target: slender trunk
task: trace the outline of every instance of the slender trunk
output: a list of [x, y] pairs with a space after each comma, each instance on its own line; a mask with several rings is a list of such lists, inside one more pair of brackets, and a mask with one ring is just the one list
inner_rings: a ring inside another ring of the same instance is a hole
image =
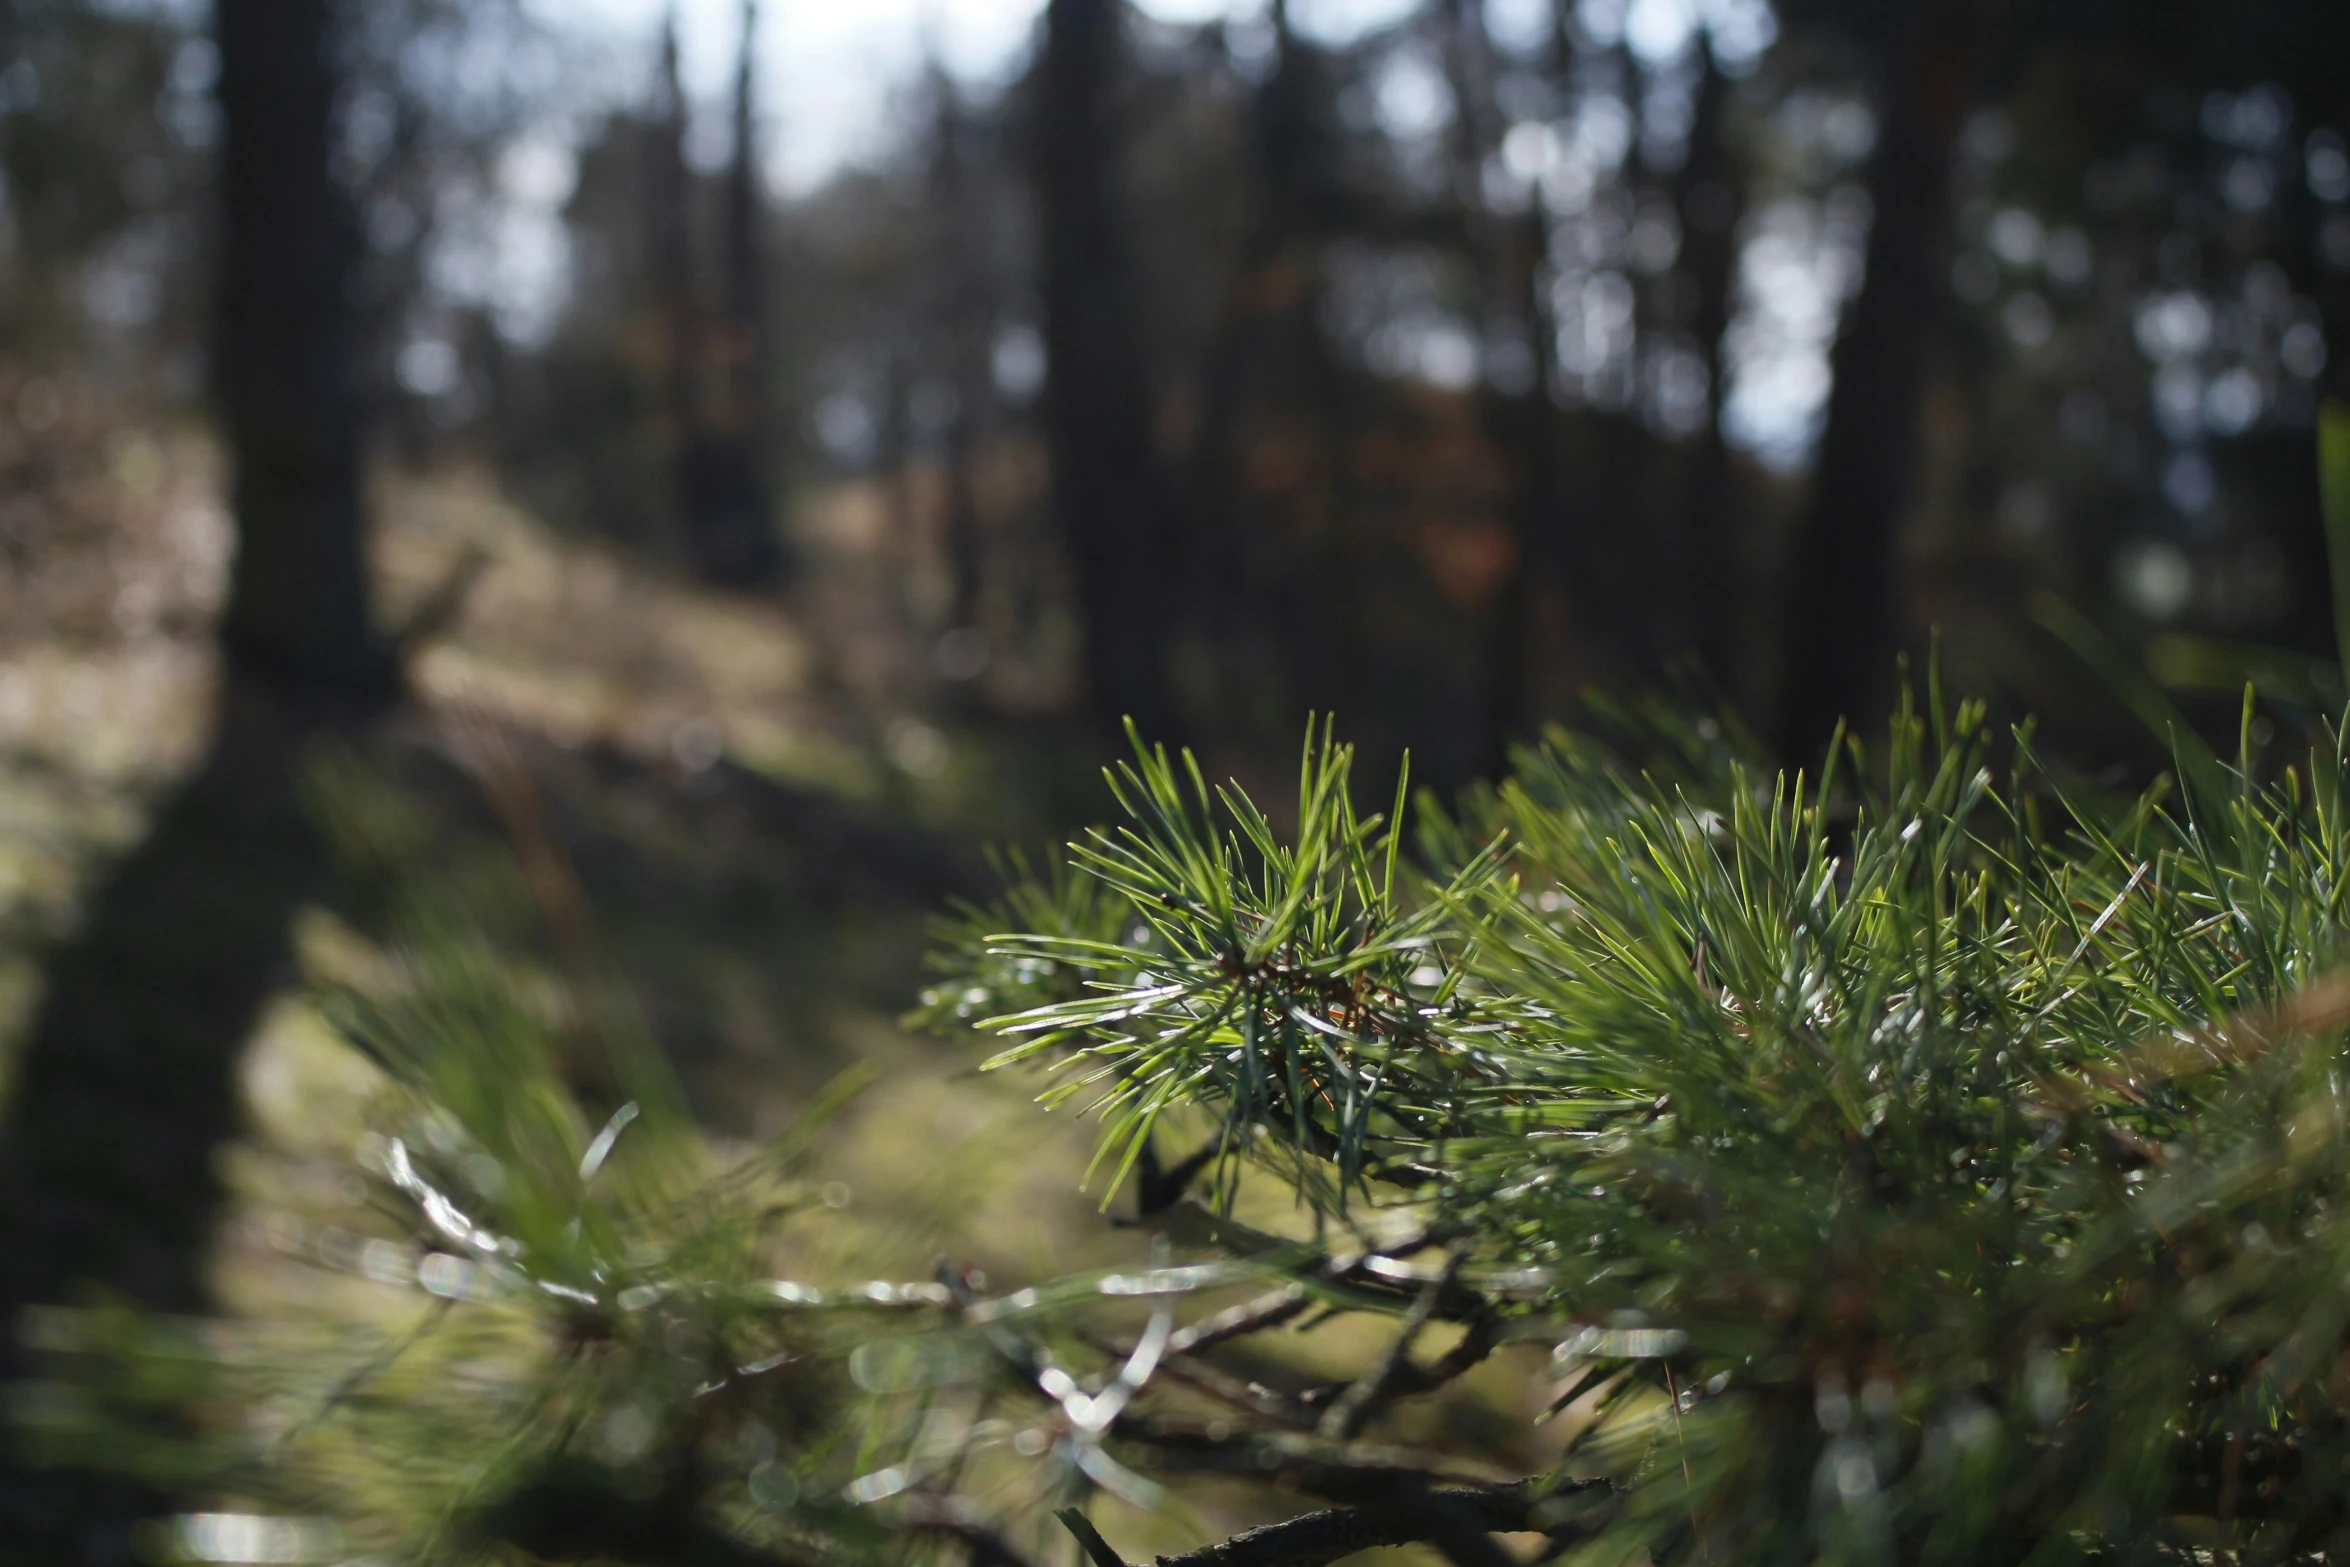
[[1791, 763], [1812, 761], [1840, 720], [1866, 721], [1877, 711], [1890, 684], [1900, 632], [1895, 571], [1896, 530], [1909, 495], [1919, 450], [1917, 427], [1927, 357], [1942, 297], [1940, 255], [1946, 233], [1953, 153], [1966, 100], [1972, 57], [1971, 0], [1924, 0], [1895, 10], [1877, 146], [1867, 180], [1873, 211], [1862, 286], [1832, 352], [1833, 387], [1806, 522], [1790, 554], [1779, 740], [1782, 757]]
[[[1219, 522], [1228, 493], [1232, 444], [1237, 433], [1252, 348], [1263, 340], [1267, 314], [1280, 307], [1274, 275], [1290, 248], [1305, 205], [1305, 171], [1298, 166], [1309, 111], [1304, 57], [1289, 22], [1286, 0], [1275, 0], [1270, 16], [1275, 32], [1275, 66], [1252, 107], [1254, 190], [1240, 257], [1227, 286], [1199, 379], [1199, 414], [1182, 483], [1181, 518], [1195, 539], [1230, 533]], [[1228, 552], [1229, 537], [1217, 539]]]
[[890, 607], [903, 625], [919, 626], [930, 613], [915, 590], [916, 571], [926, 553], [914, 474], [911, 407], [914, 366], [907, 351], [893, 343], [884, 364], [880, 390], [880, 416], [876, 425], [872, 464], [882, 495], [886, 534], [885, 557], [891, 562]]
[[1730, 86], [1714, 57], [1709, 41], [1703, 47], [1702, 74], [1679, 201], [1685, 236], [1684, 255], [1697, 300], [1693, 331], [1705, 360], [1707, 395], [1705, 419], [1692, 455], [1680, 532], [1685, 554], [1681, 572], [1687, 644], [1719, 697], [1732, 696], [1735, 682], [1735, 603], [1741, 547], [1730, 519], [1730, 465], [1723, 418], [1727, 387], [1726, 340], [1731, 322], [1739, 186], [1724, 125]]
[[688, 110], [680, 76], [677, 14], [673, 3], [664, 21], [656, 100], [646, 128], [643, 192], [651, 278], [663, 347], [664, 421], [678, 489], [679, 523], [690, 539], [693, 511], [688, 474], [701, 424], [700, 344], [704, 329], [694, 273], [689, 173], [684, 152]]
[[939, 330], [948, 355], [947, 380], [955, 395], [945, 443], [947, 502], [944, 543], [950, 583], [948, 625], [957, 629], [977, 626], [985, 560], [976, 471], [978, 432], [984, 400], [989, 396], [987, 356], [989, 331], [983, 223], [973, 198], [964, 142], [967, 132], [955, 82], [934, 62], [929, 72], [934, 100], [931, 188], [938, 227], [934, 261], [938, 276]]
[[[1274, 36], [1274, 66], [1249, 108], [1249, 201], [1241, 243], [1197, 377], [1197, 416], [1182, 471], [1177, 503], [1195, 581], [1214, 585], [1199, 610], [1224, 646], [1249, 651], [1227, 669], [1258, 690], [1272, 673], [1292, 705], [1301, 697], [1307, 709], [1345, 707], [1355, 667], [1349, 596], [1340, 586], [1358, 568], [1347, 540], [1307, 564], [1272, 564], [1289, 552], [1264, 545], [1282, 519], [1250, 513], [1233, 480], [1250, 395], [1270, 366], [1276, 376], [1286, 355], [1308, 384], [1291, 405], [1308, 409], [1307, 439], [1343, 478], [1340, 398], [1321, 358], [1316, 308], [1323, 291], [1319, 245], [1327, 211], [1316, 186], [1317, 67], [1290, 24], [1286, 0], [1274, 0], [1268, 12]], [[1279, 420], [1284, 409], [1270, 403], [1256, 416]], [[1309, 577], [1314, 590], [1300, 592], [1299, 575]], [[1263, 667], [1269, 652], [1278, 671]]]
[[1560, 509], [1561, 483], [1557, 412], [1552, 399], [1555, 348], [1547, 311], [1539, 297], [1540, 261], [1547, 244], [1546, 219], [1538, 207], [1514, 227], [1504, 264], [1505, 279], [1522, 320], [1531, 358], [1531, 386], [1510, 400], [1505, 414], [1520, 468], [1519, 486], [1509, 514], [1513, 561], [1494, 606], [1488, 654], [1489, 665], [1481, 767], [1484, 776], [1498, 779], [1507, 772], [1510, 747], [1520, 739], [1528, 721], [1529, 661], [1537, 541], [1553, 532]]
[[220, 173], [225, 239], [215, 358], [218, 394], [234, 469], [233, 505], [241, 534], [220, 634], [227, 661], [239, 675], [292, 696], [380, 698], [397, 683], [393, 662], [375, 627], [366, 574], [360, 472], [358, 326], [349, 296], [357, 245], [348, 203], [329, 171], [335, 88], [329, 0], [220, 0], [217, 10], [225, 136]]
[[[1525, 214], [1513, 221], [1488, 220], [1496, 298], [1528, 350], [1528, 384], [1521, 393], [1496, 401], [1507, 444], [1515, 450], [1520, 480], [1508, 514], [1513, 560], [1491, 611], [1479, 756], [1481, 774], [1497, 779], [1507, 772], [1510, 751], [1529, 723], [1530, 656], [1535, 574], [1544, 564], [1543, 544], [1559, 535], [1564, 494], [1559, 413], [1552, 394], [1556, 373], [1556, 323], [1543, 289], [1543, 270], [1550, 242], [1548, 213], [1538, 187]], [[1482, 212], [1477, 182], [1494, 146], [1494, 134], [1483, 108], [1488, 95], [1479, 66], [1490, 64], [1491, 48], [1482, 7], [1471, 0], [1453, 0], [1459, 64], [1453, 70], [1455, 93], [1461, 96], [1461, 200]], [[1573, 39], [1563, 28], [1554, 37], [1553, 69], [1563, 80], [1572, 62]]]
[[[1549, 526], [1535, 542], [1564, 578], [1564, 597], [1574, 630], [1573, 644], [1583, 680], [1622, 681], [1649, 669], [1654, 634], [1655, 570], [1647, 557], [1651, 545], [1639, 512], [1641, 477], [1652, 453], [1653, 438], [1634, 409], [1586, 404], [1566, 417], [1552, 419], [1553, 441], [1559, 452], [1552, 471], [1559, 487]], [[1628, 51], [1621, 46], [1587, 63], [1599, 69], [1590, 75], [1578, 70], [1572, 0], [1563, 0], [1554, 10], [1552, 44], [1555, 74], [1582, 93], [1619, 92], [1632, 124], [1632, 143], [1639, 144], [1641, 108]], [[1544, 312], [1544, 350], [1555, 358], [1559, 312], [1554, 304]]]
[[758, 0], [744, 0], [733, 111], [733, 153], [724, 188], [722, 307], [713, 326], [696, 346], [707, 359], [708, 395], [687, 440], [683, 475], [688, 539], [697, 572], [714, 586], [764, 588], [780, 578], [784, 562], [760, 451], [765, 372], [762, 220], [756, 141], [754, 53], [757, 34]]
[[1120, 72], [1122, 7], [1116, 0], [1050, 0], [1040, 74], [1037, 168], [1043, 223], [1043, 270], [1049, 374], [1046, 409], [1055, 505], [1077, 578], [1090, 698], [1097, 718], [1112, 726], [1129, 717], [1154, 737], [1171, 735], [1175, 720], [1165, 681], [1166, 587], [1173, 570], [1174, 539], [1150, 437], [1147, 384], [1140, 362], [1128, 241], [1118, 208], [1122, 146], [1115, 91]]

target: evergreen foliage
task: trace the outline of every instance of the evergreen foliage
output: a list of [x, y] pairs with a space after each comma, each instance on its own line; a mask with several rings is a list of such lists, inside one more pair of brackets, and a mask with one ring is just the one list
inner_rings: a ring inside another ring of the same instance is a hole
[[[1424, 1542], [1463, 1567], [1501, 1567], [1495, 1532], [1534, 1533], [1574, 1563], [2320, 1559], [2343, 1548], [2350, 1136], [2342, 1109], [2350, 987], [2338, 967], [2350, 838], [2338, 735], [2273, 768], [2251, 741], [2132, 800], [2082, 790], [2040, 760], [2028, 729], [1994, 737], [1974, 703], [1901, 709], [1882, 752], [1841, 741], [1824, 778], [1768, 778], [1716, 728], [1640, 718], [1617, 744], [1558, 732], [1459, 808], [1362, 810], [1344, 745], [1310, 735], [1289, 820], [1147, 746], [1110, 777], [1124, 819], [946, 927], [921, 1020], [1008, 1039], [993, 1064], [1049, 1067], [1049, 1101], [1101, 1115], [1104, 1191], [1133, 1176], [1153, 1262], [1000, 1293], [952, 1262], [913, 1283], [777, 1279], [812, 1224], [811, 1129], [748, 1158], [715, 1149], [593, 976], [516, 968], [469, 931], [528, 916], [526, 878], [443, 874], [393, 916], [395, 962], [354, 967], [335, 1015], [392, 1079], [366, 1167], [412, 1244], [371, 1272], [418, 1283], [430, 1306], [364, 1350], [285, 1335], [193, 1335], [102, 1312], [45, 1322], [65, 1376], [24, 1410], [56, 1459], [136, 1465], [152, 1479], [316, 1518], [391, 1561], [808, 1562], [1119, 1554], [1076, 1504], [1097, 1490], [1161, 1510], [1185, 1475], [1244, 1477], [1330, 1505], [1163, 1562], [1205, 1567], [1323, 1564], [1371, 1545]], [[1476, 1379], [1542, 1378], [1554, 1434], [1534, 1476], [1405, 1409]], [[1388, 1319], [1377, 1349], [1335, 1381], [1267, 1357], [1275, 1331], [1350, 1313]], [[344, 822], [379, 871], [415, 862], [379, 800]], [[1268, 1190], [1294, 1194], [1298, 1224], [1257, 1229]]]
[[1333, 1223], [1401, 1207], [1422, 1225], [1450, 1309], [1556, 1323], [1565, 1392], [1593, 1406], [1561, 1473], [1610, 1483], [1603, 1507], [1583, 1501], [1581, 1559], [2014, 1561], [2215, 1550], [2275, 1560], [2341, 1549], [2344, 1422], [2342, 1031], [2350, 995], [2338, 973], [2346, 834], [2337, 737], [2262, 784], [2249, 736], [2234, 769], [2186, 765], [2200, 791], [2108, 805], [2060, 782], [2021, 730], [1996, 749], [1978, 708], [1936, 696], [1924, 713], [1904, 705], [1881, 757], [1839, 745], [1840, 775], [1766, 782], [1693, 732], [1671, 779], [1567, 734], [1520, 758], [1512, 781], [1453, 816], [1427, 810], [1427, 883], [1408, 895], [1395, 879], [1396, 830], [1349, 804], [1346, 752], [1323, 739], [1309, 751], [1294, 838], [1278, 839], [1249, 801], [1152, 752], [1116, 777], [1128, 823], [1075, 846], [1075, 869], [1117, 896], [1066, 895], [1031, 935], [964, 939], [933, 1008], [973, 1013], [1019, 1041], [999, 1061], [1054, 1055], [1127, 1154], [1177, 1105], [1210, 1111], [1219, 1154], [1269, 1164]]

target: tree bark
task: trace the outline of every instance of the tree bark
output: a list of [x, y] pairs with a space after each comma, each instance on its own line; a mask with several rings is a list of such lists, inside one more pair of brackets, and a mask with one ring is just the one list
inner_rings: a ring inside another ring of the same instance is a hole
[[1831, 352], [1833, 384], [1807, 518], [1790, 552], [1779, 740], [1784, 761], [1813, 762], [1840, 720], [1869, 721], [1890, 687], [1900, 630], [1895, 565], [1897, 531], [1919, 455], [1918, 420], [1927, 359], [1942, 301], [1940, 259], [1949, 225], [1949, 192], [1955, 144], [1966, 102], [1973, 53], [1972, 0], [1922, 0], [1892, 10], [1878, 141], [1867, 180], [1872, 207], [1863, 285]]
[[1097, 719], [1113, 727], [1129, 717], [1152, 738], [1172, 738], [1177, 723], [1165, 681], [1166, 587], [1175, 569], [1172, 518], [1150, 434], [1149, 395], [1140, 357], [1128, 239], [1119, 208], [1122, 138], [1116, 100], [1124, 10], [1117, 0], [1050, 0], [1039, 79], [1035, 166], [1041, 203], [1048, 376], [1046, 408], [1055, 508], [1075, 572], [1091, 704]]
[[976, 468], [983, 407], [990, 395], [988, 367], [990, 317], [984, 224], [975, 200], [965, 144], [969, 133], [957, 83], [934, 59], [927, 72], [934, 101], [930, 178], [937, 238], [931, 264], [936, 268], [936, 325], [946, 358], [946, 379], [954, 394], [954, 408], [946, 430], [947, 509], [943, 539], [950, 584], [948, 624], [951, 629], [977, 628], [986, 565]]
[[[1550, 245], [1549, 213], [1539, 185], [1530, 194], [1528, 211], [1512, 220], [1484, 212], [1479, 185], [1484, 165], [1497, 146], [1488, 108], [1494, 52], [1482, 3], [1453, 0], [1450, 20], [1456, 36], [1453, 78], [1463, 145], [1456, 177], [1463, 202], [1488, 251], [1498, 309], [1515, 320], [1529, 354], [1528, 384], [1520, 394], [1490, 397], [1505, 444], [1514, 449], [1520, 471], [1508, 518], [1513, 560], [1497, 594], [1488, 630], [1479, 761], [1481, 775], [1498, 781], [1508, 772], [1510, 749], [1524, 738], [1529, 725], [1530, 651], [1536, 573], [1546, 564], [1541, 546], [1562, 531], [1563, 487], [1560, 412], [1554, 400], [1557, 322], [1541, 283]], [[1552, 70], [1563, 81], [1570, 71], [1574, 45], [1563, 28], [1554, 36]]]
[[666, 398], [671, 440], [681, 465], [699, 407], [696, 346], [703, 331], [693, 267], [689, 176], [684, 149], [688, 112], [680, 74], [677, 14], [673, 3], [666, 15], [661, 39], [657, 96], [645, 132], [644, 223], [649, 235], [650, 268], [665, 348]]
[[[226, 121], [220, 178], [225, 233], [216, 360], [222, 419], [232, 460], [239, 547], [223, 622], [224, 688], [211, 749], [194, 774], [158, 810], [148, 836], [99, 887], [80, 932], [46, 963], [44, 994], [15, 1067], [0, 1136], [0, 1380], [14, 1385], [38, 1369], [16, 1331], [27, 1307], [69, 1300], [93, 1287], [152, 1310], [189, 1313], [208, 1304], [207, 1266], [223, 1193], [214, 1152], [238, 1127], [235, 1065], [262, 1010], [290, 970], [292, 916], [325, 885], [325, 855], [298, 802], [299, 763], [310, 736], [371, 719], [397, 691], [396, 659], [373, 625], [365, 571], [351, 223], [329, 169], [336, 84], [331, 0], [218, 0], [219, 95]], [[0, 1560], [122, 1564], [135, 1520], [171, 1502], [120, 1481], [29, 1468], [12, 1447], [0, 1463]]]
[[220, 172], [225, 244], [215, 357], [217, 389], [234, 467], [233, 499], [240, 537], [220, 637], [229, 665], [242, 677], [302, 698], [382, 697], [396, 686], [395, 664], [375, 627], [367, 580], [361, 494], [357, 322], [349, 298], [357, 245], [348, 203], [330, 171], [336, 81], [330, 0], [218, 0], [219, 98], [226, 122]]
[[1741, 543], [1730, 523], [1730, 461], [1724, 426], [1727, 380], [1726, 340], [1732, 319], [1737, 219], [1742, 205], [1725, 127], [1729, 83], [1716, 62], [1708, 35], [1701, 35], [1702, 73], [1679, 202], [1685, 236], [1684, 253], [1698, 301], [1693, 329], [1704, 357], [1707, 376], [1706, 418], [1692, 456], [1681, 526], [1684, 641], [1720, 698], [1735, 696], [1735, 602]]
[[754, 56], [758, 13], [757, 0], [744, 0], [733, 110], [733, 153], [724, 188], [722, 304], [710, 334], [696, 346], [707, 359], [708, 404], [693, 411], [683, 470], [688, 541], [697, 571], [712, 585], [748, 589], [770, 587], [783, 575], [784, 559], [760, 447], [765, 395], [764, 203], [759, 192]]

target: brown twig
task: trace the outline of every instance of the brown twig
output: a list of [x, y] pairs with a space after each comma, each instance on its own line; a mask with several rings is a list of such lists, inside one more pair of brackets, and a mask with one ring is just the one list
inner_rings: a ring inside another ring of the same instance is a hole
[[969, 1550], [969, 1567], [1033, 1567], [1027, 1558], [1013, 1548], [983, 1511], [959, 1497], [908, 1495], [898, 1506], [895, 1519], [897, 1527], [905, 1532], [933, 1534], [962, 1541]]
[[1343, 1442], [1355, 1436], [1373, 1409], [1388, 1397], [1402, 1370], [1410, 1366], [1409, 1352], [1413, 1342], [1432, 1317], [1446, 1286], [1450, 1284], [1460, 1264], [1455, 1256], [1438, 1277], [1429, 1280], [1405, 1316], [1393, 1341], [1377, 1360], [1337, 1397], [1318, 1424], [1321, 1436]]
[[[1472, 1321], [1462, 1339], [1438, 1358], [1424, 1366], [1406, 1359], [1396, 1366], [1379, 1396], [1381, 1402], [1433, 1391], [1452, 1382], [1488, 1358], [1499, 1344], [1498, 1322], [1489, 1316]], [[1343, 1394], [1349, 1384], [1339, 1384], [1312, 1390], [1300, 1396], [1302, 1404], [1323, 1405]]]
[[[1205, 1360], [1178, 1358], [1171, 1351], [1163, 1356], [1157, 1371], [1161, 1377], [1177, 1381], [1237, 1409], [1279, 1422], [1293, 1429], [1312, 1430], [1317, 1420], [1316, 1411], [1290, 1394], [1241, 1377]], [[1099, 1352], [1114, 1359], [1122, 1359], [1133, 1351], [1104, 1335], [1080, 1334], [1082, 1340]]]
[[[1541, 1497], [1527, 1484], [1496, 1487], [1455, 1487], [1428, 1491], [1391, 1507], [1336, 1507], [1247, 1531], [1219, 1543], [1185, 1553], [1158, 1557], [1152, 1567], [1321, 1567], [1362, 1550], [1422, 1542], [1445, 1543], [1447, 1537], [1470, 1531], [1482, 1537], [1492, 1532], [1542, 1531], [1556, 1536], [1567, 1531], [1540, 1521]], [[1495, 1557], [1508, 1560], [1488, 1539], [1487, 1545]]]
[[1304, 1313], [1313, 1299], [1301, 1284], [1292, 1284], [1209, 1316], [1173, 1334], [1165, 1352], [1169, 1359], [1196, 1353], [1229, 1340], [1277, 1327]]
[[1509, 1477], [1482, 1464], [1444, 1458], [1404, 1448], [1365, 1442], [1338, 1443], [1304, 1432], [1231, 1432], [1219, 1425], [1127, 1414], [1116, 1427], [1118, 1437], [1153, 1448], [1152, 1464], [1168, 1472], [1219, 1473], [1281, 1482], [1303, 1492], [1354, 1505], [1388, 1502], [1401, 1490], [1466, 1485], [1496, 1487], [1511, 1484]]

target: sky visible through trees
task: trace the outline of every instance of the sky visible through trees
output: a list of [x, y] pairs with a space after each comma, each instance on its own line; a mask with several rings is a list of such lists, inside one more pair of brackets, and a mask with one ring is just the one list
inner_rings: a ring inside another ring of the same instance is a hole
[[[778, 4], [763, 15], [757, 54], [771, 94], [762, 129], [767, 179], [779, 195], [803, 195], [845, 167], [888, 157], [904, 137], [910, 94], [929, 54], [981, 93], [1000, 91], [1030, 49], [1043, 8], [1033, 0], [864, 0], [853, 6]], [[1828, 345], [1859, 260], [1850, 217], [1794, 207], [1767, 213], [1740, 259], [1753, 307], [1744, 326], [1749, 349], [1726, 411], [1733, 439], [1777, 467], [1802, 461], [1825, 405]], [[453, 258], [449, 277], [459, 291], [495, 300], [518, 335], [533, 338], [553, 325], [570, 260], [558, 215], [575, 176], [569, 138], [551, 126], [509, 153], [494, 239]], [[626, 52], [675, 10], [684, 83], [699, 105], [688, 140], [688, 156], [711, 168], [726, 157], [723, 98], [740, 42], [740, 5], [727, 0], [574, 0], [556, 20]], [[1769, 0], [1588, 0], [1576, 8], [1583, 26], [1601, 44], [1619, 42], [1649, 67], [1684, 65], [1705, 34], [1732, 70], [1747, 69], [1778, 32]], [[1632, 116], [1619, 105], [1579, 124], [1566, 136], [1530, 123], [1499, 148], [1513, 182], [1590, 189], [1631, 153]], [[1439, 135], [1454, 113], [1441, 69], [1428, 58], [1395, 63], [1376, 86], [1377, 118], [1400, 137]], [[1299, 37], [1339, 46], [1408, 18], [1415, 0], [1303, 0], [1289, 9]], [[1448, 387], [1476, 380], [1474, 346], [1455, 327], [1427, 325], [1397, 334], [1383, 351], [1390, 362]], [[1234, 24], [1243, 47], [1269, 48], [1263, 0], [1150, 0], [1140, 13], [1174, 25]], [[1848, 163], [1865, 156], [1874, 125], [1867, 106], [1847, 101], [1813, 110], [1820, 123], [1806, 130]], [[1537, 53], [1554, 23], [1549, 0], [1497, 0], [1485, 12], [1497, 40]], [[1604, 361], [1630, 321], [1605, 281], [1590, 294], [1582, 348], [1589, 361]]]

